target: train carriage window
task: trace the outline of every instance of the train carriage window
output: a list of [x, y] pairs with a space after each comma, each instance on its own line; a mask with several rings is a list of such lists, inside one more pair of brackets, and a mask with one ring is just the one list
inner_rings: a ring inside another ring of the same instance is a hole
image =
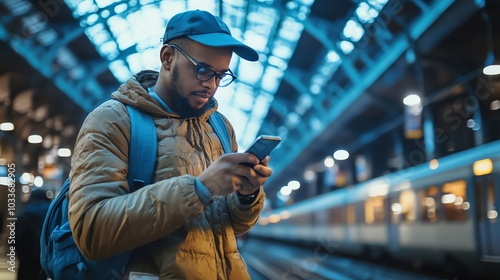
[[426, 189], [419, 192], [420, 212], [421, 220], [425, 222], [434, 222], [438, 221], [439, 216], [438, 211], [440, 201], [439, 196], [439, 189], [435, 186], [431, 186]]
[[330, 224], [342, 224], [346, 221], [344, 221], [343, 209], [339, 207], [334, 207], [336, 208], [331, 208], [329, 212], [330, 216], [330, 220], [329, 218]]
[[399, 202], [399, 198], [397, 197], [388, 197], [386, 202], [388, 206], [390, 208], [388, 212], [390, 213], [390, 222], [394, 224], [396, 224], [400, 222], [401, 209], [401, 205]]
[[346, 208], [346, 220], [347, 224], [351, 225], [355, 223], [356, 219], [355, 218], [355, 206], [352, 204], [348, 204]]
[[293, 222], [294, 224], [307, 225], [311, 224], [313, 222], [313, 218], [314, 218], [312, 213], [302, 213], [295, 215], [293, 218]]
[[443, 195], [442, 195], [441, 199], [444, 209], [444, 213], [446, 220], [451, 221], [463, 221], [467, 219], [467, 211], [469, 208], [469, 202], [467, 201], [466, 188], [467, 184], [465, 180], [459, 180], [453, 182], [445, 183], [442, 188]]
[[401, 221], [404, 222], [414, 222], [416, 218], [416, 196], [414, 191], [412, 190], [406, 190], [401, 192], [400, 197], [399, 208], [401, 216]]
[[477, 213], [479, 222], [483, 222], [487, 219], [491, 223], [496, 223], [498, 218], [498, 213], [496, 209], [495, 203], [497, 195], [495, 191], [495, 182], [490, 179], [486, 181], [486, 187], [484, 190], [480, 184], [476, 184], [476, 194], [477, 192], [476, 200], [478, 212]]
[[314, 215], [314, 224], [322, 226], [325, 225], [329, 224], [330, 215], [328, 211], [324, 210], [320, 210], [318, 211], [313, 213]]
[[365, 205], [365, 220], [366, 224], [372, 224], [383, 223], [384, 221], [384, 197], [373, 197], [366, 200]]
[[355, 209], [354, 214], [355, 212], [355, 222], [359, 224], [364, 223], [365, 221], [365, 206], [364, 202], [358, 202], [354, 204]]

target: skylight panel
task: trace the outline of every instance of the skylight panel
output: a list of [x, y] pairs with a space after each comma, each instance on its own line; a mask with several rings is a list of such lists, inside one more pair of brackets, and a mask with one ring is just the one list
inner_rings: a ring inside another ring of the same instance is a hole
[[89, 27], [85, 29], [85, 31], [89, 38], [91, 38], [94, 42], [93, 37], [104, 29], [104, 25], [101, 23], [94, 25]]
[[301, 3], [306, 6], [309, 7], [313, 4], [315, 0], [296, 0], [296, 2]]
[[142, 62], [144, 70], [145, 69], [151, 69], [158, 70], [160, 66], [159, 55], [160, 51], [158, 48], [154, 48], [152, 47], [142, 52]]
[[151, 46], [160, 44], [160, 40], [163, 35], [165, 26], [160, 10], [152, 6], [148, 6], [143, 8], [143, 9], [133, 13], [130, 13], [126, 18], [129, 24], [131, 34], [128, 35], [135, 39], [134, 40], [137, 45], [137, 51], [141, 51], [150, 47]]
[[256, 135], [257, 135], [261, 127], [262, 121], [262, 119], [256, 120], [250, 119], [247, 124], [245, 132], [247, 133], [243, 136], [239, 138], [241, 138], [241, 143], [239, 147], [239, 151], [246, 151], [253, 141], [254, 137], [251, 136]]
[[255, 106], [254, 105], [255, 100], [253, 91], [240, 91], [236, 94], [238, 94], [238, 98], [237, 96], [239, 108], [244, 111], [252, 111]]
[[369, 0], [365, 2], [361, 2], [355, 12], [355, 14], [359, 19], [362, 23], [372, 23], [389, 0]]
[[210, 1], [190, 0], [186, 0], [187, 4], [188, 10], [196, 10], [194, 9], [204, 10], [209, 12], [213, 14], [218, 14], [216, 13], [215, 12], [216, 8], [215, 1]]
[[287, 68], [288, 64], [286, 60], [280, 57], [278, 57], [273, 55], [268, 57], [268, 64], [271, 66], [275, 67], [277, 71], [284, 72]]
[[25, 32], [32, 35], [37, 33], [46, 28], [47, 24], [43, 17], [42, 17], [38, 14], [33, 13], [33, 14], [26, 15], [21, 19], [23, 23], [24, 31]]
[[341, 61], [340, 56], [335, 51], [331, 50], [327, 53], [326, 60], [329, 63], [336, 63]]
[[374, 20], [378, 15], [378, 11], [377, 11], [369, 6], [366, 2], [363, 2], [359, 4], [359, 5], [355, 12], [355, 13], [359, 19], [362, 23], [370, 23], [374, 21]]
[[340, 48], [344, 53], [345, 54], [349, 54], [354, 49], [354, 45], [351, 42], [347, 41], [344, 40], [339, 43]]
[[115, 42], [113, 41], [109, 41], [104, 43], [99, 46], [99, 51], [106, 56], [110, 55], [111, 54], [117, 50], [117, 46]]
[[313, 83], [310, 85], [309, 91], [313, 94], [316, 95], [320, 93], [322, 88], [323, 87], [319, 84]]
[[32, 4], [31, 3], [27, 1], [11, 0], [2, 0], [2, 4], [8, 9], [12, 16], [16, 17], [20, 15], [25, 14], [32, 8]]
[[105, 43], [111, 39], [110, 36], [110, 35], [107, 31], [100, 29], [102, 30], [97, 31], [93, 36], [92, 39], [95, 44], [100, 45]]
[[239, 65], [238, 72], [238, 80], [251, 85], [255, 85], [261, 78], [263, 73], [263, 67], [261, 63], [257, 62], [249, 62], [245, 60], [241, 60]]
[[139, 3], [140, 6], [145, 6], [149, 5], [158, 1], [159, 0], [140, 0]]
[[123, 82], [127, 80], [132, 74], [129, 70], [128, 68], [122, 60], [117, 60], [110, 62], [109, 67], [111, 71], [117, 79], [121, 82]]
[[108, 22], [109, 28], [114, 37], [115, 37], [118, 44], [118, 48], [121, 50], [124, 50], [137, 43], [131, 35], [130, 27], [128, 21], [120, 16], [114, 16], [110, 18], [109, 17]]
[[[169, 1], [161, 1], [160, 4], [160, 9], [165, 19], [169, 19], [173, 17], [174, 15], [187, 10], [186, 4], [185, 0], [171, 0]], [[162, 27], [166, 27], [166, 24], [162, 24], [165, 25]]]
[[100, 8], [104, 8], [114, 3], [116, 1], [112, 0], [94, 0], [98, 7]]
[[[238, 143], [242, 143], [242, 141], [252, 142], [253, 141], [253, 137], [252, 136], [251, 140], [248, 140], [249, 137], [245, 135], [246, 130], [248, 126], [248, 124], [250, 120], [249, 115], [245, 112], [238, 110], [234, 108], [233, 109], [229, 108], [226, 113], [222, 112], [225, 115], [230, 116], [231, 122], [234, 124], [242, 124], [240, 125], [234, 125], [235, 134], [237, 138]], [[246, 147], [243, 148], [246, 149]]]
[[111, 32], [115, 38], [119, 38], [120, 36], [125, 34], [125, 35], [129, 36], [131, 35], [126, 33], [130, 33], [130, 29], [129, 22], [125, 19], [120, 16], [116, 15], [111, 17], [107, 20], [108, 25]]
[[223, 1], [225, 6], [227, 5], [227, 6], [244, 7], [247, 5], [247, 1], [245, 0], [225, 0]]
[[273, 98], [273, 96], [264, 92], [261, 92], [261, 94], [259, 94], [255, 100], [255, 104], [252, 109], [252, 114], [253, 118], [263, 119], [267, 114], [269, 110], [270, 103], [272, 102]]
[[364, 34], [364, 29], [360, 26], [358, 22], [353, 19], [350, 19], [346, 24], [343, 31], [343, 35], [348, 38], [352, 40], [353, 42], [357, 42], [361, 39]]
[[124, 50], [134, 45], [135, 43], [135, 42], [131, 36], [128, 34], [124, 33], [121, 35], [116, 39], [118, 44], [119, 49], [123, 51]]
[[299, 98], [299, 99], [296, 106], [296, 111], [299, 115], [303, 115], [312, 105], [313, 104], [313, 100], [310, 94], [302, 94]]
[[382, 9], [388, 1], [389, 0], [368, 0], [367, 3], [371, 5], [373, 7], [378, 11], [382, 10]]
[[122, 4], [118, 4], [120, 5], [115, 6], [114, 11], [116, 14], [120, 14], [126, 11], [128, 7], [128, 5], [124, 3]]
[[128, 64], [129, 64], [131, 72], [134, 73], [136, 73], [142, 70], [143, 70], [141, 60], [142, 58], [140, 54], [138, 53], [137, 53], [129, 55], [126, 59]]
[[252, 12], [247, 16], [248, 24], [248, 28], [253, 30], [257, 33], [267, 36], [272, 32], [272, 28], [274, 25], [275, 20], [274, 19], [275, 16], [274, 13], [268, 13], [270, 12], [264, 10], [264, 14], [257, 11], [253, 12]]
[[302, 24], [298, 22], [294, 19], [290, 17], [287, 17], [283, 20], [282, 27], [279, 32], [279, 36], [284, 39], [294, 42], [298, 41], [303, 30], [303, 24]]
[[[310, 81], [312, 86], [313, 85], [320, 87], [318, 88], [321, 89], [326, 82], [326, 78], [322, 73], [318, 72], [315, 74], [314, 74]], [[320, 92], [316, 90], [312, 90], [312, 92], [316, 94]]]
[[82, 78], [86, 75], [86, 71], [82, 66], [78, 65], [70, 69], [68, 72], [72, 79], [73, 79], [77, 80]]
[[281, 80], [283, 76], [284, 71], [280, 70], [277, 68], [269, 66], [270, 67], [267, 67], [265, 72], [262, 78], [262, 83], [261, 88], [266, 92], [274, 94], [278, 88]]
[[90, 26], [92, 25], [100, 19], [100, 17], [96, 14], [91, 14], [87, 16], [83, 21], [84, 22], [88, 25], [86, 26]]
[[264, 52], [266, 49], [268, 42], [268, 38], [265, 34], [261, 34], [257, 33], [253, 30], [248, 30], [245, 32], [244, 39], [245, 37], [244, 43], [247, 44], [259, 52]]
[[57, 34], [54, 30], [50, 29], [48, 29], [43, 31], [38, 34], [37, 38], [42, 45], [47, 46], [48, 46], [54, 43], [57, 39]]
[[64, 66], [66, 68], [70, 68], [76, 65], [77, 63], [77, 61], [75, 57], [72, 52], [67, 49], [67, 47], [61, 47], [58, 51], [56, 58], [56, 60], [59, 64]]
[[77, 18], [78, 17], [82, 16], [89, 13], [97, 12], [98, 8], [94, 3], [92, 0], [84, 0], [82, 1], [72, 1], [74, 6], [74, 14]]
[[223, 107], [228, 106], [231, 102], [235, 96], [234, 95], [238, 93], [235, 89], [237, 84], [238, 83], [234, 82], [233, 83], [226, 87], [218, 88], [216, 92], [215, 97], [217, 100], [219, 104], [219, 110]]
[[293, 53], [293, 51], [290, 47], [289, 44], [287, 44], [281, 40], [275, 40], [274, 45], [274, 46], [272, 49], [272, 54], [275, 56], [283, 59], [286, 60], [290, 59]]

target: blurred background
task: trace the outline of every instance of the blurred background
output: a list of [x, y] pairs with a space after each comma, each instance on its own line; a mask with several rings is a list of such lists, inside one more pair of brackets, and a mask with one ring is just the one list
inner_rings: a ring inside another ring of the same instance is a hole
[[[259, 134], [278, 135], [284, 140], [271, 154], [273, 174], [264, 187], [267, 195], [264, 213], [255, 228], [239, 239], [242, 252], [254, 279], [406, 279], [432, 277], [439, 279], [499, 279], [500, 273], [500, 224], [497, 220], [500, 188], [500, 20], [500, 1], [486, 0], [155, 0], [116, 1], [112, 0], [0, 0], [0, 184], [1, 250], [0, 279], [15, 279], [6, 267], [8, 230], [7, 225], [10, 164], [15, 164], [17, 214], [24, 213], [34, 190], [40, 190], [49, 199], [54, 197], [68, 174], [75, 138], [86, 115], [109, 97], [120, 84], [142, 69], [159, 69], [158, 55], [165, 26], [172, 16], [185, 10], [202, 9], [219, 16], [228, 24], [234, 36], [257, 50], [260, 56], [258, 63], [250, 63], [234, 55], [230, 67], [238, 78], [228, 88], [220, 88], [216, 95], [220, 111], [234, 123], [240, 150], [244, 151]], [[393, 274], [382, 274], [380, 267], [394, 269]]]

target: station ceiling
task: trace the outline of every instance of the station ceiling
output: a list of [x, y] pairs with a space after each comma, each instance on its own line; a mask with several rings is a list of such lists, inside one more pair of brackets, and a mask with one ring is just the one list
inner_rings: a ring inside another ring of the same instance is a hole
[[[252, 64], [234, 57], [231, 66], [238, 78], [232, 86], [219, 90], [216, 96], [221, 110], [235, 125], [240, 146], [243, 150], [260, 134], [280, 135], [284, 141], [272, 154], [273, 177], [267, 184], [272, 191], [292, 180], [299, 180], [306, 168], [319, 162], [339, 148], [353, 152], [402, 123], [403, 109], [402, 100], [408, 93], [423, 91], [424, 102], [433, 102], [445, 95], [456, 93], [460, 86], [480, 76], [489, 52], [500, 54], [499, 1], [491, 0], [337, 0], [224, 0], [208, 1], [168, 0], [161, 1], [63, 0], [32, 1], [24, 0], [1, 0], [0, 7], [0, 121], [13, 120], [16, 128], [13, 134], [21, 143], [33, 131], [51, 138], [40, 146], [22, 145], [25, 152], [40, 154], [50, 150], [54, 145], [71, 147], [81, 124], [87, 113], [110, 97], [110, 93], [135, 72], [147, 68], [157, 70], [156, 59], [165, 25], [175, 13], [191, 9], [203, 9], [220, 16], [230, 27], [234, 36], [255, 48], [260, 54], [259, 62]], [[493, 27], [489, 33], [488, 24]]]

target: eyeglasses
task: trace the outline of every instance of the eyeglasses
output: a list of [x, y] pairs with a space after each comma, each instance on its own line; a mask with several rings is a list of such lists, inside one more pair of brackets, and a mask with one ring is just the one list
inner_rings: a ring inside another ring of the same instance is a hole
[[180, 48], [176, 45], [170, 44], [170, 46], [176, 49], [182, 54], [192, 63], [196, 66], [196, 78], [200, 81], [205, 82], [209, 80], [215, 76], [216, 78], [216, 82], [217, 86], [222, 87], [228, 86], [230, 84], [237, 78], [230, 69], [222, 73], [220, 73], [211, 68], [207, 66], [202, 66]]

